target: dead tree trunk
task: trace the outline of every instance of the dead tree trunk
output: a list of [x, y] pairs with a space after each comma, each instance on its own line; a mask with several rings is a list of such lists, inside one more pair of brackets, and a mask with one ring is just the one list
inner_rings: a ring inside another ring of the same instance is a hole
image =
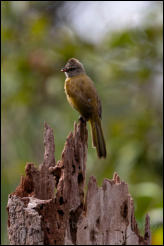
[[128, 191], [128, 187], [126, 183], [120, 180], [119, 176], [115, 173], [112, 180], [105, 179], [101, 187], [98, 188], [95, 177], [90, 177], [86, 197], [84, 197], [84, 189], [87, 151], [87, 139], [88, 135], [85, 122], [80, 122], [74, 126], [74, 132], [68, 135], [64, 148], [61, 160], [55, 163], [54, 154], [54, 141], [53, 130], [45, 123], [44, 141], [45, 151], [43, 163], [37, 169], [32, 162], [26, 165], [26, 173], [25, 177], [21, 177], [20, 185], [16, 188], [15, 192], [9, 195], [7, 208], [8, 212], [8, 234], [11, 245], [101, 245], [150, 245], [150, 226], [148, 214], [146, 217], [144, 236], [140, 236], [134, 214], [134, 210], [133, 201]]

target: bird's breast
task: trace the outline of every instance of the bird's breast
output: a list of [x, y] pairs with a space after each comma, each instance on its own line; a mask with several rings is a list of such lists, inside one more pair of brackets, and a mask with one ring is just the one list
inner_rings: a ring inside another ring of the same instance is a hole
[[64, 87], [66, 94], [66, 95], [71, 97], [77, 93], [78, 87], [78, 86], [75, 80], [71, 78], [67, 78], [65, 81], [65, 89]]
[[76, 76], [69, 78], [68, 77], [65, 81], [65, 94], [66, 92], [68, 102], [77, 110], [81, 113], [80, 114], [87, 118], [95, 111], [96, 113], [98, 105], [97, 104], [97, 94], [92, 82], [87, 75], [80, 75], [80, 76]]
[[69, 102], [71, 106], [77, 109], [76, 104], [76, 96], [78, 92], [78, 89], [77, 84], [75, 80], [71, 78], [67, 78], [65, 81], [65, 85], [64, 87], [68, 102]]

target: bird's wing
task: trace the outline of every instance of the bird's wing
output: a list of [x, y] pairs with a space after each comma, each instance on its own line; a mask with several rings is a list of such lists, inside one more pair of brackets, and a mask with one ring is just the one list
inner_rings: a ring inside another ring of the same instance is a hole
[[87, 118], [89, 118], [93, 112], [97, 111], [100, 116], [101, 114], [101, 104], [97, 94], [96, 90], [92, 81], [87, 75], [82, 75], [84, 76], [80, 76], [72, 78], [70, 83], [68, 83], [67, 88], [68, 95], [70, 96], [71, 104], [83, 115]]
[[97, 103], [98, 98], [96, 90], [92, 81], [88, 76], [84, 76], [80, 78], [78, 82], [78, 95], [83, 102], [84, 100], [84, 103], [86, 103], [92, 107], [93, 107], [95, 103]]
[[[94, 102], [94, 107], [96, 106], [97, 109], [98, 107], [98, 114], [101, 119], [102, 117], [102, 107], [100, 99], [97, 93], [96, 89], [92, 80], [87, 76], [85, 77], [88, 79], [85, 79], [85, 82], [83, 80], [83, 83], [85, 83], [87, 84], [86, 97], [91, 98]], [[96, 103], [97, 105], [97, 106], [95, 105]]]

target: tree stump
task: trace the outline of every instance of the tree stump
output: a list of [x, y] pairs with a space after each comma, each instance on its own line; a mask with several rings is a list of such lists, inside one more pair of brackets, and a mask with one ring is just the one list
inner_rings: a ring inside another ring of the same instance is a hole
[[31, 163], [27, 163], [25, 171], [25, 177], [21, 177], [20, 185], [16, 188], [15, 192], [9, 195], [7, 208], [8, 214], [8, 232], [9, 240], [11, 245], [122, 245], [150, 245], [150, 227], [149, 216], [146, 215], [144, 236], [140, 235], [134, 215], [134, 209], [133, 200], [128, 191], [128, 187], [126, 183], [120, 180], [119, 176], [115, 173], [112, 180], [104, 179], [102, 187], [98, 187], [95, 177], [90, 177], [86, 197], [84, 197], [84, 191], [87, 151], [87, 143], [88, 133], [86, 127], [86, 122], [80, 121], [74, 125], [74, 132], [69, 134], [66, 140], [61, 160], [55, 163], [54, 152], [55, 151], [53, 131], [45, 122], [44, 137], [44, 142], [45, 150], [43, 163], [37, 168]]

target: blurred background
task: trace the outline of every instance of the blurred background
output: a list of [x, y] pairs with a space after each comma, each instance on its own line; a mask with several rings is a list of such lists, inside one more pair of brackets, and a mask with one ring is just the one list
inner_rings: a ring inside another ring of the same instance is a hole
[[34, 162], [37, 166], [42, 162], [44, 153], [43, 138], [44, 120], [54, 129], [55, 145], [55, 159], [59, 161], [66, 138], [73, 129], [74, 121], [78, 120], [79, 115], [68, 103], [63, 89], [65, 77], [60, 71], [70, 57], [74, 57], [80, 60], [84, 65], [88, 74], [94, 81], [102, 102], [103, 114], [102, 123], [106, 141], [108, 155], [106, 160], [99, 160], [92, 146], [89, 126], [88, 152], [87, 163], [87, 182], [89, 176], [94, 175], [100, 186], [104, 178], [112, 178], [115, 170], [123, 180], [128, 183], [129, 191], [134, 199], [135, 213], [141, 235], [144, 231], [144, 222], [146, 213], [149, 213], [151, 220], [152, 244], [158, 245], [163, 244], [162, 231], [163, 220], [162, 166], [163, 159], [162, 144], [162, 115], [163, 105], [162, 84], [163, 74], [162, 65], [163, 52], [162, 48], [163, 40], [162, 34], [163, 10], [163, 1], [157, 1], [80, 1], [76, 2], [70, 1], [1, 1], [2, 23], [2, 53], [1, 57], [2, 71], [2, 162], [1, 180], [2, 184], [1, 192], [2, 218], [1, 222], [2, 234], [2, 244], [8, 244], [7, 233], [7, 216], [6, 207], [9, 193], [13, 192], [19, 183], [21, 175], [24, 175], [25, 162]]

